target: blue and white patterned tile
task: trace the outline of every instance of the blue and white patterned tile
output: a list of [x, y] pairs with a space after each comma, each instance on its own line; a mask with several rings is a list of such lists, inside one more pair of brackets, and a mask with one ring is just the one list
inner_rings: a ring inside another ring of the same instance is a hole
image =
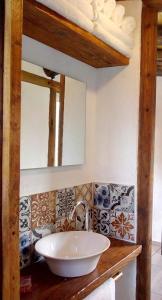
[[110, 207], [110, 189], [109, 184], [105, 184], [95, 183], [94, 186], [94, 205], [96, 208], [103, 209], [109, 209]]
[[22, 269], [30, 265], [31, 261], [31, 246], [32, 242], [31, 237], [31, 231], [26, 231], [25, 233], [21, 233], [20, 236], [20, 241], [19, 239], [20, 246], [19, 244], [20, 250], [20, 268]]
[[93, 227], [94, 231], [102, 234], [108, 236], [110, 233], [110, 210], [106, 210], [94, 209], [93, 216]]
[[122, 212], [134, 213], [135, 209], [135, 199], [134, 201], [135, 195], [135, 187], [133, 186], [122, 185], [116, 184], [110, 184], [110, 196], [111, 210]]
[[19, 229], [20, 233], [23, 233], [30, 230], [31, 228], [31, 197], [27, 196], [29, 197], [22, 197], [20, 198], [19, 213]]
[[31, 259], [32, 263], [35, 263], [43, 259], [43, 257], [36, 252], [35, 249], [35, 244], [39, 239], [43, 238], [43, 237], [53, 233], [57, 231], [56, 230], [55, 224], [49, 224], [47, 225], [43, 225], [45, 226], [38, 227], [32, 230], [32, 242]]
[[56, 220], [60, 219], [61, 218], [67, 218], [73, 209], [76, 201], [75, 198], [75, 188], [73, 187], [74, 188], [69, 188], [63, 189], [56, 191]]

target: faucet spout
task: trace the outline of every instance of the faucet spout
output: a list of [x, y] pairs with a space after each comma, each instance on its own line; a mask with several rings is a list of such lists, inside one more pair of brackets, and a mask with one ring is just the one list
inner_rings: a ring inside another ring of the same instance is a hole
[[74, 218], [74, 216], [76, 212], [77, 206], [78, 208], [81, 204], [85, 209], [86, 215], [85, 221], [85, 225], [86, 231], [89, 231], [89, 206], [88, 202], [84, 199], [81, 200], [80, 199], [74, 207], [70, 215], [70, 220], [73, 220]]

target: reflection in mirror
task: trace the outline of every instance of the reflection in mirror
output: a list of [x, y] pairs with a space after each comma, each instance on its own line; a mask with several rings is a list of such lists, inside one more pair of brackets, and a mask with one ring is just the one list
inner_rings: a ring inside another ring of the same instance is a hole
[[22, 61], [22, 88], [21, 111], [21, 159], [20, 163], [21, 169], [41, 168], [55, 166], [79, 165], [84, 163], [85, 121], [85, 96], [86, 88], [85, 83], [36, 65], [34, 65], [26, 61]]

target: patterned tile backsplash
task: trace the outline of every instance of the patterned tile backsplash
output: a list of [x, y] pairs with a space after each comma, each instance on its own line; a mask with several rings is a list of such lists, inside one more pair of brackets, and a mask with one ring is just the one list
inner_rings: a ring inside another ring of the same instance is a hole
[[33, 195], [31, 197], [31, 227], [32, 229], [49, 224], [51, 224], [55, 223], [55, 191], [53, 192], [49, 192]]
[[130, 186], [115, 184], [105, 184], [95, 183], [94, 186], [94, 231], [101, 233], [105, 235], [108, 235], [114, 238], [126, 240], [131, 242], [135, 242], [135, 198], [134, 200], [135, 194], [135, 186]]
[[82, 206], [78, 207], [76, 213], [74, 220], [69, 219], [70, 212], [72, 211], [77, 201], [83, 198], [87, 200], [90, 206], [89, 215], [90, 228], [96, 232], [115, 238], [135, 242], [135, 211], [134, 186], [129, 186], [114, 184], [88, 183], [81, 185], [54, 191], [32, 195], [20, 198], [19, 226], [20, 238], [20, 267], [23, 268], [42, 259], [35, 251], [34, 248], [35, 243], [41, 238], [51, 233], [72, 230], [85, 230], [85, 211]]
[[56, 191], [56, 220], [58, 220], [60, 218], [67, 218], [72, 210], [75, 204], [75, 189], [74, 187], [72, 188], [64, 189]]

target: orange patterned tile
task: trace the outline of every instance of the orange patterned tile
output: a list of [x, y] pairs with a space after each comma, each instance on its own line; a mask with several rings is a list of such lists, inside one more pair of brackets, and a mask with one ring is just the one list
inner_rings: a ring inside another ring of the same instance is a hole
[[92, 187], [92, 183], [86, 183], [88, 184], [84, 184], [77, 186], [75, 186], [75, 190], [76, 198], [77, 202], [79, 199], [84, 199], [88, 201], [91, 206], [92, 206], [93, 197], [92, 192], [93, 192]]
[[[87, 200], [88, 204], [89, 202], [90, 208], [89, 217], [90, 227], [92, 227], [92, 214], [91, 209], [93, 205], [92, 203], [93, 201], [93, 189], [92, 183], [86, 183], [88, 184], [84, 184], [77, 186], [75, 186], [76, 201], [83, 199]], [[85, 208], [84, 210], [83, 206], [79, 206], [76, 211], [76, 229], [79, 230], [85, 230]]]
[[62, 218], [64, 219], [61, 219], [57, 221], [56, 222], [56, 232], [62, 232], [71, 231], [75, 230], [75, 222], [73, 219], [72, 221], [67, 218]]
[[51, 192], [44, 193], [33, 195], [31, 197], [31, 225], [32, 229], [36, 228], [37, 227], [53, 223], [55, 223], [55, 191], [53, 191]]
[[115, 233], [114, 237], [121, 239], [132, 241], [134, 241], [135, 237], [134, 228], [134, 214], [122, 212], [113, 212], [111, 216], [111, 236], [113, 236], [113, 232]]

